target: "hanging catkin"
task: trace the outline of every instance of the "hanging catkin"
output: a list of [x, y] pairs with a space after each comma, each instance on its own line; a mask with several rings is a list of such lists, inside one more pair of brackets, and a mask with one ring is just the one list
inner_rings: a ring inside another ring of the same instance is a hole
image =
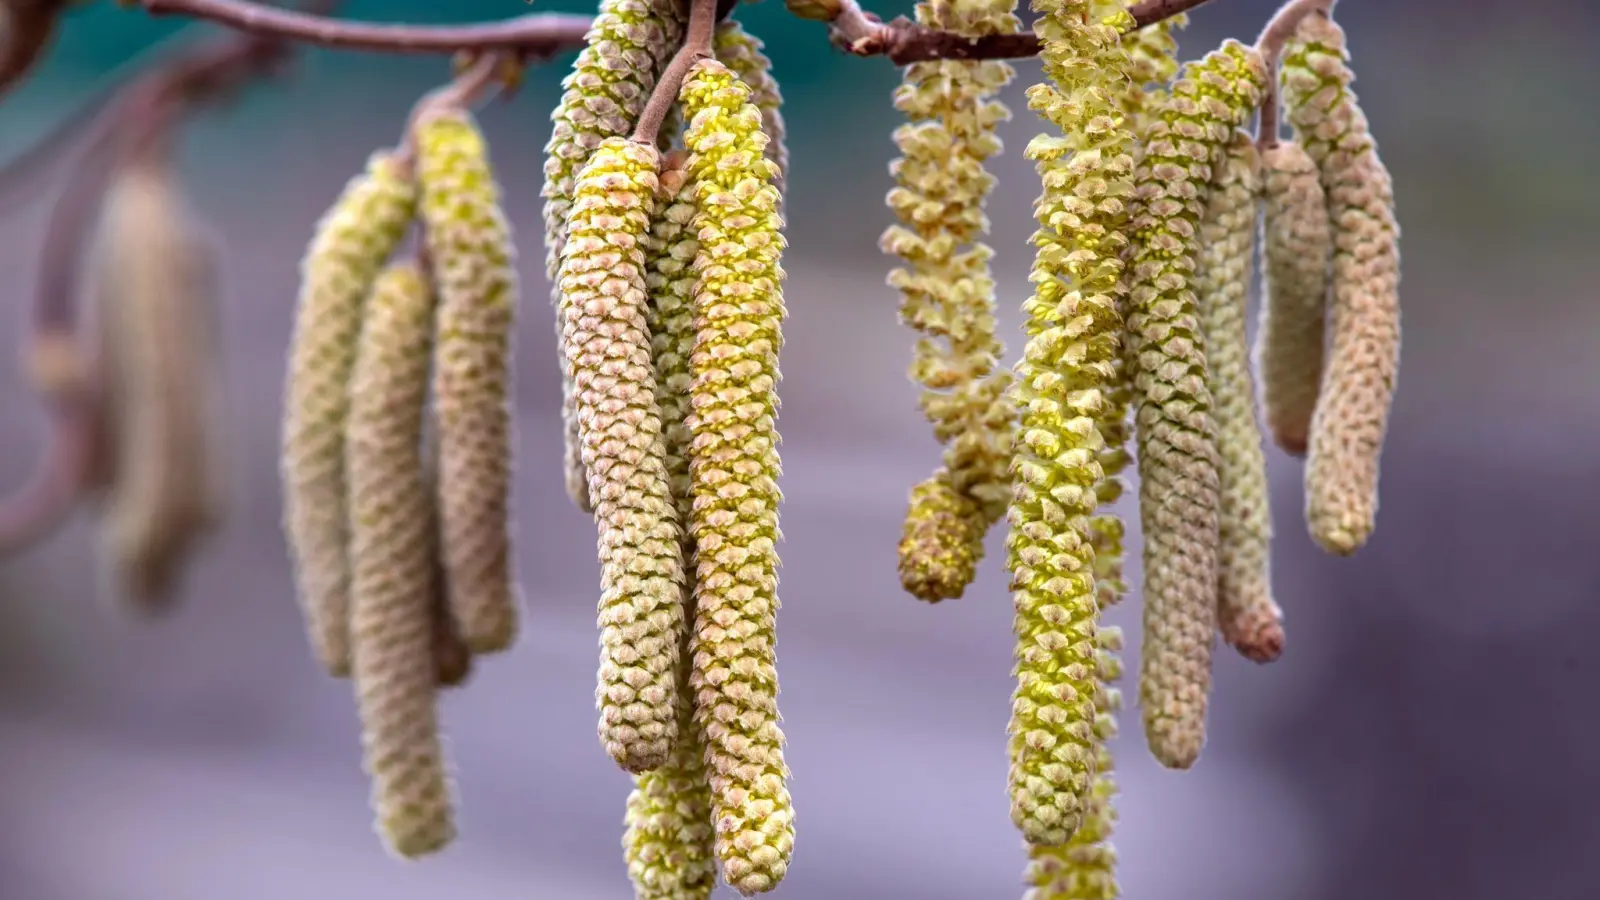
[[[544, 220], [547, 276], [551, 284], [558, 339], [563, 332], [559, 280], [569, 214], [578, 171], [606, 138], [629, 135], [667, 60], [682, 41], [684, 5], [676, 0], [603, 0], [572, 71], [562, 83], [564, 93], [552, 117], [554, 130], [545, 151]], [[576, 403], [568, 374], [562, 373], [565, 487], [572, 502], [585, 512], [593, 512], [587, 474], [583, 466]]]
[[1289, 122], [1318, 166], [1334, 234], [1330, 340], [1321, 386], [1311, 427], [1306, 475], [1306, 515], [1312, 537], [1330, 553], [1351, 554], [1363, 545], [1373, 529], [1378, 506], [1379, 461], [1392, 403], [1400, 352], [1399, 237], [1390, 174], [1380, 158], [1365, 117], [1349, 84], [1353, 81], [1342, 27], [1325, 16], [1311, 15], [1303, 19], [1284, 57], [1282, 75]]
[[351, 381], [346, 454], [350, 525], [352, 670], [378, 830], [392, 852], [408, 859], [440, 850], [455, 837], [451, 792], [436, 715], [433, 603], [435, 598], [432, 505], [420, 453], [435, 300], [426, 280], [413, 263], [386, 268], [373, 288], [361, 329]]
[[1262, 300], [1255, 354], [1261, 381], [1263, 415], [1276, 444], [1290, 455], [1305, 455], [1324, 361], [1326, 303], [1333, 246], [1332, 226], [1316, 163], [1298, 142], [1278, 142], [1262, 151], [1265, 170], [1261, 258]]
[[1253, 258], [1262, 163], [1251, 134], [1238, 130], [1218, 166], [1201, 226], [1195, 285], [1215, 401], [1219, 481], [1218, 628], [1224, 639], [1247, 658], [1260, 663], [1275, 660], [1283, 649], [1281, 611], [1273, 599], [1270, 575], [1271, 526], [1268, 485], [1261, 430], [1255, 416], [1255, 395], [1245, 323]]
[[439, 441], [435, 418], [426, 412], [423, 419], [422, 465], [429, 505], [428, 512], [429, 519], [431, 606], [433, 613], [433, 654], [437, 684], [442, 687], [456, 687], [465, 683], [472, 673], [473, 665], [471, 650], [467, 647], [451, 614], [445, 572], [441, 555], [438, 508]]
[[745, 31], [739, 21], [730, 19], [719, 24], [715, 33], [714, 44], [715, 56], [751, 88], [750, 100], [762, 111], [764, 133], [769, 137], [767, 156], [779, 167], [774, 184], [782, 191], [788, 172], [788, 156], [785, 122], [781, 111], [783, 100], [778, 82], [773, 74], [771, 61], [762, 51], [765, 45], [758, 37]]
[[691, 358], [690, 471], [694, 506], [690, 524], [696, 550], [692, 683], [695, 694], [695, 719], [705, 739], [717, 853], [725, 882], [747, 895], [774, 889], [787, 871], [795, 837], [777, 703], [778, 683], [775, 660], [779, 523], [777, 388], [783, 317], [780, 194], [772, 184], [777, 167], [766, 158], [760, 111], [749, 100], [749, 88], [720, 63], [708, 60], [695, 64], [680, 94], [687, 122], [688, 173], [696, 209], [690, 228], [701, 244], [693, 266], [698, 283], [694, 300], [696, 337]]
[[486, 142], [468, 112], [443, 108], [425, 117], [416, 125], [416, 166], [420, 189], [419, 209], [439, 295], [432, 381], [440, 444], [438, 497], [442, 556], [451, 609], [464, 642], [476, 655], [504, 650], [514, 641], [518, 625], [518, 595], [511, 549], [510, 497], [513, 441], [511, 347], [517, 292], [513, 244], [488, 158]]
[[684, 628], [681, 593], [684, 576], [677, 514], [671, 499], [646, 317], [645, 242], [658, 186], [659, 150], [626, 138], [608, 138], [579, 172], [560, 275], [564, 348], [580, 426], [581, 449], [595, 511], [601, 567], [599, 618], [602, 650], [597, 695], [602, 745], [621, 767], [636, 774], [662, 765], [675, 739], [676, 659]]
[[[710, 792], [706, 777], [704, 742], [695, 723], [689, 678], [690, 652], [685, 640], [676, 668], [679, 692], [676, 703], [677, 739], [665, 763], [655, 770], [638, 776], [627, 804], [624, 850], [637, 900], [709, 900], [717, 883]], [[689, 366], [695, 338], [693, 301], [696, 283], [692, 267], [700, 246], [689, 226], [695, 211], [691, 187], [686, 187], [681, 168], [665, 167], [660, 179], [663, 203], [646, 240], [647, 258], [646, 281], [650, 297], [648, 323], [656, 376], [656, 395], [661, 414], [667, 476], [680, 521], [687, 522], [692, 514], [688, 452], [690, 437], [687, 425], [692, 377]], [[684, 589], [685, 617], [693, 620], [692, 577]], [[685, 530], [685, 559], [693, 559], [692, 544]]]
[[[922, 388], [920, 404], [944, 450], [942, 467], [912, 490], [898, 549], [901, 584], [913, 595], [930, 602], [959, 597], [973, 580], [988, 528], [1004, 514], [1009, 494], [1010, 442], [1015, 415], [1005, 395], [1012, 378], [997, 365], [1003, 348], [996, 334], [994, 282], [988, 265], [993, 251], [980, 240], [990, 227], [983, 205], [995, 182], [984, 163], [1002, 149], [994, 129], [1011, 114], [995, 97], [1015, 76], [1015, 70], [1005, 62], [928, 61], [909, 65], [894, 96], [895, 105], [909, 120], [893, 132], [901, 155], [889, 168], [897, 183], [886, 198], [899, 223], [885, 231], [879, 246], [905, 263], [890, 272], [888, 283], [901, 291], [900, 320], [919, 334], [910, 375]], [[987, 0], [940, 0], [916, 5], [917, 23], [972, 36], [1013, 33], [1019, 28], [1010, 3]]]
[[[1188, 14], [1178, 14], [1151, 25], [1128, 32], [1123, 36], [1123, 44], [1129, 56], [1130, 89], [1125, 94], [1123, 107], [1138, 135], [1144, 135], [1152, 123], [1153, 115], [1169, 83], [1178, 71], [1177, 44], [1174, 32], [1188, 26]], [[1141, 0], [1124, 0], [1124, 5], [1131, 8]]]
[[300, 602], [315, 655], [329, 673], [341, 677], [349, 674], [349, 583], [344, 446], [349, 384], [365, 299], [379, 271], [404, 236], [416, 212], [416, 185], [388, 151], [371, 155], [363, 173], [352, 179], [318, 224], [301, 266], [301, 283], [289, 352], [282, 445], [284, 523]]
[[1135, 378], [1144, 554], [1144, 628], [1140, 690], [1147, 741], [1156, 760], [1172, 768], [1187, 768], [1197, 760], [1204, 743], [1216, 614], [1219, 487], [1213, 405], [1202, 333], [1191, 283], [1194, 274], [1198, 231], [1212, 170], [1237, 128], [1257, 108], [1268, 72], [1258, 52], [1230, 39], [1217, 50], [1186, 67], [1153, 123], [1138, 174], [1140, 199], [1134, 227], [1130, 328], [1138, 343]]

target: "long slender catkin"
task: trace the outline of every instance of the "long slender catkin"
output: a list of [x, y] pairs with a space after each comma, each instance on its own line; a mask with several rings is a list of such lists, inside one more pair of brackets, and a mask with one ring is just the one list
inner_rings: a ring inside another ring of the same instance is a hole
[[701, 243], [692, 267], [698, 280], [694, 302], [696, 337], [691, 357], [690, 472], [693, 511], [689, 522], [696, 549], [692, 684], [695, 694], [695, 720], [704, 735], [718, 855], [724, 880], [745, 895], [772, 890], [785, 876], [793, 850], [794, 820], [777, 705], [776, 634], [780, 464], [776, 423], [778, 368], [784, 313], [780, 195], [772, 183], [777, 167], [766, 157], [760, 110], [749, 101], [749, 89], [721, 64], [707, 59], [694, 65], [680, 95], [687, 122], [688, 172], [696, 208], [690, 227]]
[[1330, 319], [1331, 339], [1311, 430], [1306, 476], [1306, 517], [1312, 537], [1328, 552], [1345, 555], [1360, 549], [1373, 530], [1378, 507], [1379, 463], [1392, 402], [1400, 355], [1399, 236], [1390, 174], [1379, 156], [1366, 119], [1349, 84], [1353, 81], [1342, 27], [1325, 16], [1309, 16], [1302, 21], [1284, 57], [1282, 76], [1289, 120], [1311, 156], [1318, 162], [1335, 238]]
[[425, 278], [413, 263], [386, 268], [373, 287], [360, 333], [351, 383], [345, 453], [348, 489], [353, 677], [378, 829], [391, 851], [407, 859], [435, 852], [454, 839], [453, 807], [435, 709], [434, 602], [435, 597], [432, 504], [420, 454], [435, 299]]
[[350, 380], [366, 297], [378, 273], [411, 224], [417, 205], [416, 185], [388, 151], [370, 156], [364, 172], [351, 179], [319, 223], [301, 264], [301, 283], [289, 351], [282, 447], [284, 523], [300, 603], [314, 653], [328, 673], [342, 678], [350, 672], [348, 535], [344, 446]]
[[514, 432], [512, 416], [512, 341], [517, 293], [512, 237], [501, 206], [484, 139], [469, 112], [455, 109], [438, 111], [418, 122], [416, 168], [420, 189], [419, 209], [439, 296], [432, 380], [434, 408], [439, 432], [439, 505], [441, 548], [451, 610], [464, 643], [477, 655], [505, 650], [514, 641], [518, 625], [519, 592], [515, 577], [510, 516]]
[[1270, 575], [1271, 517], [1262, 433], [1256, 419], [1254, 381], [1250, 367], [1246, 317], [1254, 249], [1261, 162], [1252, 135], [1238, 130], [1218, 166], [1200, 227], [1200, 246], [1195, 275], [1195, 289], [1213, 388], [1219, 457], [1218, 629], [1225, 640], [1247, 658], [1257, 662], [1272, 662], [1283, 650], [1281, 611], [1273, 599]]
[[606, 752], [623, 768], [636, 774], [662, 765], [677, 736], [675, 667], [684, 630], [681, 594], [684, 577], [679, 523], [667, 478], [661, 420], [646, 317], [645, 242], [658, 184], [659, 151], [653, 146], [613, 137], [602, 143], [578, 174], [561, 271], [563, 346], [576, 400], [583, 458], [595, 511], [601, 569], [599, 612], [601, 651], [596, 698], [600, 713], [599, 735]]
[[1326, 303], [1333, 246], [1332, 226], [1317, 165], [1301, 144], [1290, 141], [1270, 146], [1263, 151], [1264, 169], [1261, 271], [1262, 299], [1255, 354], [1260, 375], [1263, 414], [1275, 443], [1290, 455], [1303, 456], [1307, 451], [1312, 417], [1317, 402], [1324, 361]]

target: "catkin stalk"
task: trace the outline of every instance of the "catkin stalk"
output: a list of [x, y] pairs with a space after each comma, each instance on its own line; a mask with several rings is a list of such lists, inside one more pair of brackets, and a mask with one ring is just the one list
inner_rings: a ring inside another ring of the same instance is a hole
[[1399, 234], [1390, 175], [1379, 156], [1366, 119], [1349, 84], [1353, 81], [1343, 28], [1325, 16], [1308, 16], [1301, 22], [1284, 58], [1282, 75], [1289, 120], [1319, 168], [1334, 234], [1330, 343], [1310, 435], [1306, 477], [1306, 517], [1312, 537], [1329, 552], [1347, 556], [1363, 546], [1374, 527], [1377, 512], [1380, 455], [1392, 405], [1400, 355]]
[[442, 556], [452, 613], [463, 641], [476, 655], [501, 651], [511, 646], [517, 632], [519, 599], [513, 560], [510, 513], [513, 441], [512, 402], [512, 340], [517, 292], [512, 239], [489, 162], [486, 144], [470, 114], [460, 110], [439, 110], [416, 125], [416, 167], [420, 188], [419, 210], [438, 293], [432, 388], [440, 444], [438, 498]]
[[436, 298], [415, 264], [398, 264], [383, 271], [372, 290], [360, 334], [351, 382], [348, 435], [345, 447], [349, 491], [353, 681], [363, 728], [364, 765], [372, 781], [372, 800], [380, 833], [392, 853], [409, 859], [440, 850], [454, 838], [453, 807], [435, 708], [434, 601], [436, 595], [432, 503], [420, 453]]
[[301, 283], [289, 352], [282, 445], [284, 521], [300, 604], [315, 655], [327, 671], [338, 678], [349, 674], [349, 584], [344, 445], [350, 380], [365, 299], [379, 271], [404, 236], [416, 212], [417, 187], [388, 152], [371, 155], [363, 173], [352, 179], [318, 224], [301, 266]]
[[776, 634], [780, 464], [776, 424], [778, 365], [784, 315], [780, 194], [772, 184], [777, 168], [767, 157], [760, 110], [749, 101], [749, 88], [721, 64], [707, 59], [694, 65], [680, 95], [687, 122], [688, 175], [696, 208], [690, 227], [701, 243], [692, 268], [698, 280], [694, 301], [696, 336], [691, 357], [690, 480], [694, 504], [689, 523], [696, 550], [692, 684], [695, 694], [695, 720], [704, 737], [718, 856], [724, 880], [745, 896], [773, 889], [786, 873], [794, 844], [794, 820], [777, 705]]

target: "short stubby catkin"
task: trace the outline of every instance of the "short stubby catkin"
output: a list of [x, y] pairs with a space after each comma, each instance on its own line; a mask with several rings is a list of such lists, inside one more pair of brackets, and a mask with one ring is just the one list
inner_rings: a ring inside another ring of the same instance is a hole
[[438, 111], [418, 123], [416, 167], [421, 190], [419, 207], [433, 276], [439, 291], [431, 392], [439, 436], [439, 507], [441, 550], [451, 610], [466, 646], [476, 655], [501, 651], [513, 644], [518, 626], [519, 590], [515, 581], [510, 514], [513, 451], [512, 392], [512, 340], [517, 292], [512, 239], [490, 165], [486, 143], [469, 113], [455, 109]]
[[671, 499], [646, 315], [645, 242], [658, 186], [659, 153], [654, 146], [612, 137], [601, 144], [579, 173], [561, 271], [563, 346], [577, 404], [582, 453], [597, 524], [601, 577], [599, 619], [601, 652], [596, 699], [600, 714], [599, 735], [608, 753], [624, 769], [637, 773], [661, 766], [676, 738], [674, 671], [685, 626], [680, 595], [684, 577], [678, 516]]
[[984, 535], [991, 523], [977, 502], [956, 488], [951, 472], [942, 466], [935, 474], [913, 487], [902, 529], [902, 535], [898, 550], [898, 566], [901, 583], [907, 592], [920, 599], [930, 602], [959, 598], [974, 580], [981, 557]]
[[1353, 81], [1342, 27], [1324, 16], [1307, 16], [1286, 51], [1282, 75], [1289, 120], [1309, 154], [1318, 162], [1334, 235], [1330, 338], [1322, 382], [1311, 427], [1306, 476], [1306, 515], [1311, 536], [1328, 552], [1347, 555], [1362, 547], [1374, 528], [1378, 505], [1379, 463], [1392, 403], [1400, 356], [1399, 235], [1390, 174], [1379, 156], [1366, 119], [1349, 84]]
[[756, 36], [746, 31], [738, 21], [731, 19], [718, 24], [714, 40], [715, 56], [750, 87], [750, 99], [762, 112], [764, 132], [769, 138], [766, 154], [778, 168], [774, 183], [781, 191], [787, 178], [788, 156], [785, 121], [782, 112], [783, 99], [779, 85], [773, 73], [771, 60], [763, 53], [764, 43]]
[[348, 490], [353, 680], [362, 725], [365, 767], [370, 777], [377, 829], [391, 852], [408, 859], [438, 851], [454, 839], [453, 805], [435, 708], [434, 601], [436, 594], [432, 505], [420, 450], [433, 331], [434, 295], [417, 265], [406, 263], [384, 269], [373, 288], [360, 333], [351, 383], [346, 454]]
[[1143, 636], [1140, 693], [1147, 743], [1157, 760], [1170, 768], [1188, 768], [1198, 759], [1204, 744], [1216, 622], [1220, 491], [1213, 399], [1202, 331], [1193, 288], [1200, 224], [1212, 171], [1235, 132], [1260, 103], [1268, 71], [1258, 52], [1230, 39], [1200, 60], [1188, 65], [1157, 112], [1138, 171], [1139, 199], [1133, 225], [1130, 329], [1139, 348], [1135, 358], [1136, 422], [1144, 547]]
[[1299, 142], [1281, 142], [1263, 150], [1264, 169], [1261, 271], [1262, 299], [1255, 354], [1261, 381], [1263, 415], [1275, 443], [1290, 455], [1303, 456], [1307, 451], [1312, 417], [1318, 397], [1324, 359], [1326, 305], [1333, 247], [1332, 226], [1317, 165]]
[[1215, 403], [1213, 413], [1217, 434], [1220, 496], [1218, 562], [1218, 627], [1222, 637], [1245, 657], [1257, 662], [1271, 662], [1283, 651], [1281, 611], [1273, 599], [1270, 575], [1271, 518], [1263, 436], [1256, 418], [1254, 380], [1250, 366], [1246, 318], [1254, 248], [1261, 163], [1252, 135], [1238, 130], [1218, 166], [1201, 225], [1195, 285]]
[[387, 151], [371, 155], [364, 172], [352, 179], [319, 223], [301, 266], [301, 284], [289, 351], [281, 461], [285, 508], [284, 526], [294, 567], [297, 592], [315, 655], [329, 673], [341, 677], [349, 674], [349, 585], [344, 446], [349, 384], [366, 296], [380, 269], [403, 238], [416, 213], [416, 185]]
[[[579, 169], [606, 138], [629, 135], [668, 58], [682, 41], [685, 5], [672, 0], [603, 0], [587, 37], [587, 46], [579, 53], [572, 72], [562, 81], [563, 95], [553, 115], [553, 131], [545, 150], [545, 179], [542, 191], [547, 276], [551, 284], [558, 339], [561, 334], [559, 279], [563, 248], [567, 239], [567, 222]], [[585, 512], [592, 512], [586, 472], [582, 465], [579, 431], [572, 385], [563, 371], [564, 474], [566, 490], [572, 502]]]
[[794, 820], [777, 705], [776, 632], [779, 520], [777, 389], [784, 314], [780, 196], [773, 184], [777, 167], [766, 157], [760, 110], [749, 101], [749, 89], [722, 64], [707, 60], [694, 65], [680, 95], [687, 122], [688, 175], [696, 210], [690, 227], [701, 245], [692, 267], [699, 281], [694, 300], [696, 337], [691, 357], [690, 472], [693, 507], [690, 524], [696, 552], [692, 685], [695, 695], [695, 719], [705, 740], [717, 852], [725, 881], [746, 896], [773, 889], [786, 873], [794, 845]]

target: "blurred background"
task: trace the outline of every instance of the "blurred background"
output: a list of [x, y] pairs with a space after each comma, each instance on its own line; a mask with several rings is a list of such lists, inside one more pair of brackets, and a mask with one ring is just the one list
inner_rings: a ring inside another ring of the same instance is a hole
[[[1260, 668], [1219, 649], [1210, 743], [1194, 771], [1168, 773], [1150, 759], [1133, 709], [1119, 739], [1121, 884], [1137, 900], [1592, 899], [1600, 876], [1600, 771], [1593, 703], [1600, 621], [1599, 493], [1600, 261], [1600, 120], [1593, 115], [1600, 11], [1578, 0], [1497, 4], [1341, 2], [1364, 105], [1395, 179], [1404, 240], [1405, 357], [1384, 466], [1382, 515], [1370, 545], [1353, 559], [1325, 557], [1304, 533], [1300, 463], [1272, 451], [1276, 584], [1291, 636], [1282, 661]], [[0, 569], [0, 898], [7, 900], [289, 900], [293, 898], [627, 898], [619, 841], [628, 780], [595, 745], [594, 526], [567, 503], [559, 471], [558, 384], [539, 224], [542, 147], [570, 54], [532, 72], [519, 96], [482, 112], [520, 242], [518, 562], [528, 602], [524, 636], [512, 654], [482, 661], [470, 686], [443, 701], [462, 798], [459, 844], [418, 865], [392, 862], [371, 831], [352, 693], [313, 665], [292, 594], [280, 520], [277, 456], [283, 365], [300, 257], [315, 220], [372, 149], [394, 142], [411, 101], [448, 74], [443, 60], [306, 52], [284, 77], [193, 123], [184, 146], [186, 185], [223, 244], [231, 519], [191, 573], [180, 610], [156, 623], [116, 612], [99, 595], [94, 524], [87, 514]], [[779, 898], [960, 900], [1019, 896], [1023, 850], [1006, 814], [1004, 745], [1012, 639], [998, 530], [978, 583], [963, 599], [931, 608], [901, 593], [893, 559], [907, 490], [938, 458], [904, 373], [911, 351], [875, 241], [885, 225], [895, 67], [830, 51], [821, 25], [793, 20], [772, 0], [737, 15], [767, 40], [786, 93], [791, 146], [789, 336], [784, 359], [784, 530], [780, 665], [799, 834], [795, 862]], [[90, 95], [122, 63], [183, 27], [103, 3], [75, 14], [39, 72], [0, 108], [0, 158], [19, 151]], [[1019, 151], [1040, 127], [1021, 99], [1038, 68], [1021, 64], [992, 213], [1004, 322], [1014, 359], [1037, 180]], [[0, 318], [0, 346], [19, 346], [52, 182], [0, 212], [0, 274], [12, 305]], [[44, 419], [16, 364], [0, 368], [0, 487], [21, 486], [41, 451]], [[524, 12], [513, 0], [351, 0], [349, 17], [464, 22]], [[1200, 10], [1180, 40], [1187, 59], [1231, 36], [1252, 40], [1275, 0], [1220, 0]], [[1136, 600], [1111, 617], [1136, 626]], [[540, 9], [582, 11], [584, 3], [548, 1]], [[910, 6], [875, 2], [886, 17]]]

